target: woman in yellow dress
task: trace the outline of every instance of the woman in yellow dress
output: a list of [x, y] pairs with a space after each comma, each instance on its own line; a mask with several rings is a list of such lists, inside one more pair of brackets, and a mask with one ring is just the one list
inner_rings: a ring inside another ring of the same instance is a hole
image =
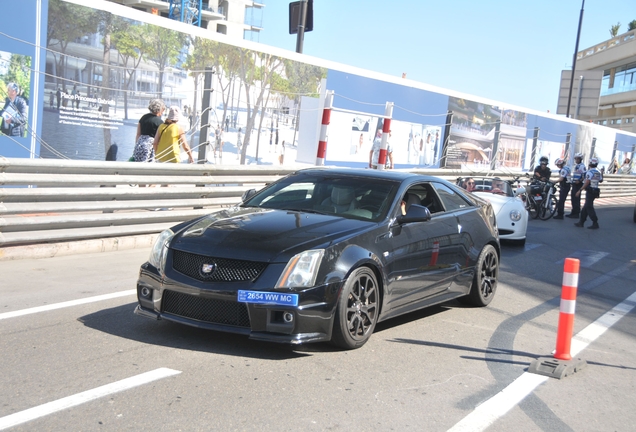
[[175, 106], [170, 107], [168, 116], [164, 123], [160, 125], [155, 136], [153, 144], [157, 161], [172, 163], [180, 163], [181, 159], [180, 155], [182, 146], [188, 155], [189, 163], [194, 163], [194, 161], [191, 150], [185, 138], [185, 132], [178, 123], [181, 117], [179, 108]]

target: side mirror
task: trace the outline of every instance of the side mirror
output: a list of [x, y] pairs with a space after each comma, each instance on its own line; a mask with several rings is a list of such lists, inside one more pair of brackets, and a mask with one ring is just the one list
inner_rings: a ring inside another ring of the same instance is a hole
[[523, 194], [527, 191], [526, 190], [524, 186], [521, 186], [513, 190], [513, 193], [515, 197]]
[[413, 204], [408, 208], [406, 215], [402, 215], [398, 216], [397, 221], [400, 224], [415, 222], [422, 222], [427, 221], [431, 219], [431, 212], [427, 207], [415, 204]]
[[247, 200], [256, 194], [256, 189], [249, 189], [243, 193], [241, 200], [243, 202], [247, 201]]

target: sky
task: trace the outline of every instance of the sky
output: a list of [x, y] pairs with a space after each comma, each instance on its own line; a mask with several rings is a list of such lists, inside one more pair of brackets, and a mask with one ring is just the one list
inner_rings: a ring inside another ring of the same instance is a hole
[[[583, 0], [470, 0], [383, 0], [314, 0], [314, 30], [305, 34], [302, 53], [315, 57], [399, 77], [406, 73], [408, 79], [534, 110], [556, 113], [561, 70], [571, 70]], [[629, 22], [636, 19], [636, 0], [586, 0], [579, 43], [579, 52], [611, 38], [609, 30], [613, 24], [621, 23], [619, 34], [627, 31]], [[289, 0], [261, 0], [265, 4], [259, 43], [296, 51], [296, 36], [288, 33]]]

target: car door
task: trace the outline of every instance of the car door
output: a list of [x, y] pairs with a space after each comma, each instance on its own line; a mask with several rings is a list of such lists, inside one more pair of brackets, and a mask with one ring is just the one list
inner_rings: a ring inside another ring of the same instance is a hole
[[[447, 290], [457, 274], [457, 254], [456, 249], [457, 219], [451, 214], [447, 214], [434, 189], [428, 181], [411, 185], [407, 192], [418, 196], [422, 205], [429, 207], [432, 211], [431, 219], [426, 221], [397, 224], [391, 230], [387, 269], [390, 296], [389, 303], [392, 309], [402, 307]], [[398, 202], [396, 213], [400, 211]]]
[[455, 219], [454, 226], [454, 231], [451, 236], [453, 251], [454, 266], [458, 269], [456, 284], [451, 285], [450, 289], [461, 291], [466, 289], [470, 284], [473, 266], [479, 251], [475, 246], [475, 241], [474, 234], [483, 231], [482, 224], [480, 224], [479, 208], [451, 187], [446, 184], [439, 182], [431, 182], [444, 206], [446, 214], [449, 216], [449, 225], [451, 216]]

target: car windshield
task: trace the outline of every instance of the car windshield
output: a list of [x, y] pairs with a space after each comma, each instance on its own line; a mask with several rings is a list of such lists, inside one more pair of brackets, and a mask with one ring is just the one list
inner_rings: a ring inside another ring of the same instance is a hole
[[490, 193], [512, 197], [514, 194], [511, 186], [507, 181], [496, 178], [487, 178], [471, 177], [469, 178], [462, 178], [458, 179], [457, 184], [461, 187], [470, 192], [476, 193], [477, 192]]
[[399, 186], [399, 182], [362, 176], [320, 175], [299, 173], [284, 178], [274, 183], [262, 190], [242, 204], [243, 207], [255, 207], [271, 209], [280, 209], [292, 211], [338, 215], [346, 218], [375, 221], [380, 221], [386, 216]]

